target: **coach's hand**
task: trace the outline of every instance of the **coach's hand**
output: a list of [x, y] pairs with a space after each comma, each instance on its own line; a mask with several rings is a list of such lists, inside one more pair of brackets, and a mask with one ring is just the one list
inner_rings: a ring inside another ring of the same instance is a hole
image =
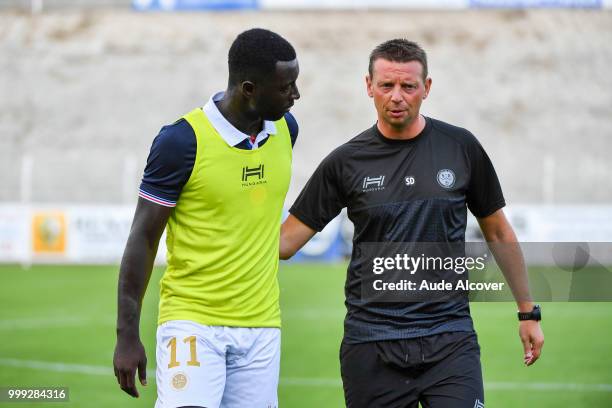
[[146, 375], [146, 370], [147, 360], [144, 347], [139, 338], [133, 338], [129, 339], [118, 337], [117, 344], [115, 349], [113, 362], [115, 375], [122, 390], [133, 397], [138, 398], [139, 394], [135, 382], [135, 378], [136, 370], [138, 370], [138, 375], [140, 382], [143, 386], [147, 386]]
[[544, 335], [539, 321], [531, 320], [519, 321], [519, 335], [523, 345], [524, 351], [524, 363], [528, 366], [532, 365], [540, 357], [544, 341]]

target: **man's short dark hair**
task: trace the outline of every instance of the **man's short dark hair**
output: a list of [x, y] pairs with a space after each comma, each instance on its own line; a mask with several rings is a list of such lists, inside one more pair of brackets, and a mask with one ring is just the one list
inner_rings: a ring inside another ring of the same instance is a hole
[[237, 36], [230, 48], [228, 57], [229, 73], [229, 84], [236, 84], [242, 81], [258, 79], [274, 72], [278, 61], [292, 61], [297, 57], [293, 47], [289, 42], [279, 35], [269, 30], [259, 28], [255, 28], [243, 32]]
[[420, 62], [423, 68], [423, 81], [427, 78], [428, 74], [427, 57], [425, 51], [415, 42], [404, 39], [394, 39], [385, 42], [377, 46], [370, 54], [369, 67], [368, 67], [370, 78], [373, 74], [373, 68], [374, 62], [378, 59], [383, 59], [394, 62], [405, 62], [416, 61]]

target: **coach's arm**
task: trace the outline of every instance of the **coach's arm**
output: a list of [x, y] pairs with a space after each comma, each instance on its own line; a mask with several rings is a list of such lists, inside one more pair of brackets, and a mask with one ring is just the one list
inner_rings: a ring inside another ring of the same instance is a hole
[[140, 383], [146, 386], [146, 367], [147, 361], [145, 351], [139, 335], [139, 326], [142, 302], [151, 274], [160, 238], [164, 230], [172, 209], [139, 198], [129, 236], [121, 263], [118, 284], [118, 299], [117, 340], [113, 362], [115, 375], [122, 390], [134, 397], [139, 397], [135, 382], [135, 374], [137, 369]]
[[[491, 250], [511, 289], [520, 312], [531, 312], [534, 305], [530, 296], [527, 272], [522, 252], [514, 232], [503, 211], [501, 209], [488, 216], [478, 219], [481, 230]], [[528, 320], [519, 322], [519, 335], [524, 347], [524, 363], [529, 366], [535, 362], [540, 356], [544, 341], [544, 337], [539, 321]]]
[[285, 260], [289, 259], [313, 237], [316, 233], [316, 231], [305, 224], [291, 214], [289, 215], [281, 227], [280, 238], [279, 258]]

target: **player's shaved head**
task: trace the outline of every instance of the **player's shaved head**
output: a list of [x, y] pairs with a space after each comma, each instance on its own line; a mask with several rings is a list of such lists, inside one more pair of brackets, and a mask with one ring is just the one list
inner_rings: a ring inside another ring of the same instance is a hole
[[275, 72], [277, 62], [282, 61], [291, 61], [296, 59], [296, 53], [292, 45], [285, 39], [279, 35], [269, 30], [259, 28], [255, 28], [243, 32], [237, 36], [230, 48], [228, 57], [229, 73], [229, 85], [234, 85], [246, 80], [256, 80], [271, 74]]
[[404, 39], [392, 39], [377, 46], [370, 54], [369, 65], [368, 69], [370, 77], [373, 77], [374, 63], [377, 59], [383, 59], [394, 62], [405, 62], [418, 61], [422, 66], [423, 70], [422, 74], [424, 82], [428, 75], [427, 57], [425, 51], [415, 42]]

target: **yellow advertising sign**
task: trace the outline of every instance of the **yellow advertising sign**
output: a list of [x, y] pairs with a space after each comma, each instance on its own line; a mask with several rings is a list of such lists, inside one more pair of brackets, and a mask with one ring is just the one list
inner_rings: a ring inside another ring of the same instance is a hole
[[36, 254], [64, 254], [66, 249], [66, 218], [64, 212], [38, 212], [33, 214], [32, 223], [32, 236], [33, 252]]

